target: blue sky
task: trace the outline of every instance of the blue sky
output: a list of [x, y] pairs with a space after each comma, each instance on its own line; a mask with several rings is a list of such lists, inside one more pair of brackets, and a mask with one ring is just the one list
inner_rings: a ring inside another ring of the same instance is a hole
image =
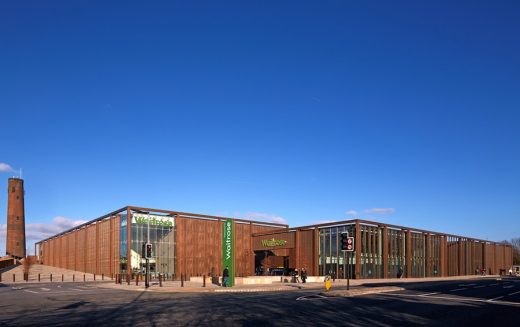
[[[20, 1], [0, 4], [0, 118], [1, 122], [0, 183], [5, 191], [8, 177], [22, 167], [26, 190], [26, 219], [32, 240], [129, 204], [191, 212], [287, 222], [291, 226], [359, 217], [383, 222], [494, 240], [520, 237], [520, 59], [520, 3], [516, 1], [436, 1], [375, 1], [367, 2], [333, 1], [203, 1], [173, 2]], [[6, 192], [0, 196], [0, 212], [6, 212]], [[0, 242], [0, 253], [5, 252], [5, 241]]]

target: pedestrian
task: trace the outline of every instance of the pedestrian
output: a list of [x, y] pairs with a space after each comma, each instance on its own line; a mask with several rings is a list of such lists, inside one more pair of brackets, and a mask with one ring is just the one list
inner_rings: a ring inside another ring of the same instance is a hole
[[397, 278], [398, 276], [398, 278], [402, 278], [403, 274], [403, 268], [401, 265], [398, 270]]
[[509, 274], [511, 277], [513, 273], [512, 266], [509, 270]]
[[329, 274], [332, 279], [333, 282], [335, 282], [336, 276], [335, 272], [333, 270], [329, 270]]
[[307, 275], [306, 269], [304, 268], [301, 269], [301, 274], [300, 272], [302, 283], [306, 283]]
[[300, 283], [299, 278], [299, 273], [297, 268], [296, 268], [294, 273], [295, 281], [296, 283]]
[[223, 271], [223, 275], [222, 286], [225, 287], [229, 287], [229, 270], [227, 265]]

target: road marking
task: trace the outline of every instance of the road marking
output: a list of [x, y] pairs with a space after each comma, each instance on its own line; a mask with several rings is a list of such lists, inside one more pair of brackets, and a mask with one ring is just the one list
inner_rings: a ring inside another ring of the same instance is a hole
[[515, 287], [512, 285], [508, 285], [510, 286], [506, 286], [502, 287], [505, 289], [511, 288]]
[[29, 290], [24, 290], [25, 292], [36, 293], [34, 294], [39, 294], [39, 292], [37, 292]]
[[457, 286], [472, 286], [477, 285], [473, 283], [471, 284], [460, 284]]
[[[429, 296], [426, 298], [431, 299], [438, 299], [459, 301], [480, 302], [501, 305], [516, 306], [520, 307], [520, 303], [516, 302], [504, 301], [495, 301], [495, 299], [491, 299], [494, 301], [487, 300], [485, 299], [461, 297], [456, 297], [436, 296]], [[390, 296], [416, 297], [420, 297], [420, 295], [396, 293], [385, 293], [385, 295]]]
[[319, 294], [315, 295], [301, 296], [296, 299], [297, 301], [304, 300], [313, 300], [327, 298], [326, 296], [318, 295]]
[[490, 284], [490, 286], [495, 286], [500, 284], [497, 283], [492, 283], [494, 284]]
[[50, 289], [48, 288], [39, 288], [43, 291], [50, 291]]
[[501, 299], [505, 296], [500, 296], [492, 299], [486, 300], [489, 302], [490, 302]]
[[439, 292], [431, 292], [433, 293], [429, 293], [418, 295], [421, 296], [428, 296], [432, 295], [439, 294]]
[[85, 290], [73, 288], [69, 289], [71, 290], [80, 291], [85, 291]]
[[460, 289], [456, 289], [450, 290], [450, 292], [454, 292], [468, 289], [466, 288], [458, 288]]
[[23, 287], [12, 287], [13, 290], [19, 290], [23, 289]]
[[508, 296], [510, 296], [515, 295], [520, 293], [520, 291], [519, 291], [512, 293], [508, 294]]
[[482, 288], [487, 286], [485, 285], [482, 285], [478, 286], [473, 287], [475, 288]]

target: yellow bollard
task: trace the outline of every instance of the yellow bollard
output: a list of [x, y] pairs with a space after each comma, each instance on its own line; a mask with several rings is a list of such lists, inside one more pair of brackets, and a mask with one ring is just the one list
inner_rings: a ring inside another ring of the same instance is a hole
[[328, 274], [325, 278], [324, 283], [325, 281], [325, 285], [326, 291], [330, 291], [329, 290], [331, 287], [331, 278]]

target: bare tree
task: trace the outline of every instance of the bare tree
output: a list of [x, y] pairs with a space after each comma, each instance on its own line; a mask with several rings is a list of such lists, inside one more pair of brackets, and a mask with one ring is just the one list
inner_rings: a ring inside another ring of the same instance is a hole
[[29, 274], [31, 267], [34, 263], [34, 257], [30, 256], [28, 256], [23, 259], [23, 263], [22, 264], [23, 266], [24, 280], [28, 281], [29, 275]]
[[516, 265], [520, 265], [520, 237], [516, 238], [511, 239], [511, 243], [513, 250], [513, 264]]

